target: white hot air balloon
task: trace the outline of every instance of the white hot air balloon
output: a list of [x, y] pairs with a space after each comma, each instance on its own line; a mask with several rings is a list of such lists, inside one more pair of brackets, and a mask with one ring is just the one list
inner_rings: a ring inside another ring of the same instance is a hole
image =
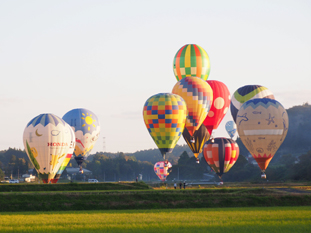
[[51, 179], [53, 179], [67, 155], [68, 151], [70, 147], [72, 138], [71, 133], [65, 121], [59, 117], [53, 114], [41, 114], [31, 120], [27, 125], [24, 131], [23, 137], [23, 141], [26, 152], [30, 160], [33, 164], [38, 173], [39, 177], [43, 180], [44, 183], [49, 183]]

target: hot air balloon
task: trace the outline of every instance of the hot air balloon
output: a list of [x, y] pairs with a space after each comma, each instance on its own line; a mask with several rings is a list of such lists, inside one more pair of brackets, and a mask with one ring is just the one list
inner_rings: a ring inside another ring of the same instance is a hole
[[272, 99], [265, 98], [263, 99], [253, 99], [248, 101], [243, 104], [237, 114], [237, 129], [242, 142], [257, 162], [262, 172], [262, 178], [265, 178], [265, 171], [269, 163], [285, 138], [288, 130], [288, 116], [286, 111], [282, 105], [277, 101]]
[[203, 146], [206, 141], [209, 140], [210, 136], [205, 126], [202, 124], [199, 129], [195, 132], [193, 136], [195, 141], [193, 144], [191, 141], [192, 138], [187, 129], [185, 128], [183, 132], [183, 137], [186, 142], [196, 158], [196, 163], [199, 163], [199, 159], [198, 157], [199, 155], [202, 151]]
[[65, 158], [63, 162], [60, 167], [55, 176], [50, 182], [53, 183], [57, 183], [57, 182], [65, 169], [67, 166], [71, 158], [75, 148], [75, 135], [73, 130], [66, 122], [66, 126], [67, 126], [71, 136], [71, 141], [69, 149]]
[[228, 121], [225, 126], [225, 128], [227, 132], [231, 138], [231, 139], [235, 136], [237, 129], [236, 125], [234, 121]]
[[230, 102], [231, 96], [230, 98], [230, 93], [226, 85], [223, 83], [219, 81], [215, 80], [208, 80], [207, 83], [209, 84], [213, 91], [213, 101], [210, 109], [203, 123], [207, 129], [210, 135], [212, 135], [212, 131], [218, 128], [219, 125], [222, 120], [227, 112], [229, 108]]
[[99, 136], [100, 132], [100, 125], [99, 121], [97, 117], [94, 113], [89, 110], [82, 108], [78, 108], [69, 111], [63, 116], [63, 120], [67, 122], [72, 128], [75, 133], [75, 139], [76, 143], [73, 155], [78, 164], [80, 168], [80, 173], [83, 173], [82, 166], [83, 161], [87, 158], [94, 146]]
[[44, 183], [49, 183], [51, 179], [53, 179], [67, 155], [69, 149], [71, 144], [71, 134], [67, 124], [60, 118], [52, 114], [41, 114], [31, 120], [27, 125], [24, 131], [23, 137], [23, 141], [25, 148], [27, 154], [30, 160], [33, 164], [39, 176]]
[[273, 94], [270, 90], [263, 86], [257, 85], [248, 85], [241, 87], [235, 91], [232, 97], [231, 103], [230, 106], [231, 114], [236, 124], [236, 117], [237, 113], [242, 105], [242, 104], [251, 99], [260, 98], [266, 98], [275, 99]]
[[177, 81], [179, 81], [183, 78], [192, 76], [194, 77], [198, 77], [206, 81], [208, 77], [210, 72], [210, 63], [208, 55], [204, 49], [197, 45], [193, 44], [186, 44], [181, 48], [179, 49], [174, 58], [173, 65], [174, 74], [175, 74]]
[[205, 159], [208, 164], [216, 173], [219, 177], [221, 180], [221, 177], [224, 173], [228, 172], [235, 163], [237, 160], [239, 156], [239, 149], [238, 145], [234, 140], [226, 138], [215, 138], [212, 142], [212, 140], [207, 141], [204, 145], [203, 150], [203, 155]]
[[159, 93], [148, 98], [144, 105], [143, 112], [144, 121], [148, 131], [154, 141], [158, 147], [164, 159], [165, 159], [165, 154], [172, 152], [182, 133], [184, 129], [187, 113], [187, 109], [185, 101], [180, 96], [169, 93]]
[[193, 133], [200, 127], [207, 115], [210, 109], [213, 99], [213, 92], [209, 84], [205, 81], [199, 78], [195, 77], [186, 77], [177, 82], [173, 88], [172, 93], [179, 95], [184, 99], [187, 105], [188, 113], [187, 119], [185, 127], [186, 127], [192, 139], [191, 141], [194, 143]]
[[154, 171], [159, 178], [160, 180], [164, 182], [169, 174], [169, 170], [172, 166], [172, 164], [170, 162], [166, 161], [161, 161], [156, 163], [155, 163], [154, 167]]

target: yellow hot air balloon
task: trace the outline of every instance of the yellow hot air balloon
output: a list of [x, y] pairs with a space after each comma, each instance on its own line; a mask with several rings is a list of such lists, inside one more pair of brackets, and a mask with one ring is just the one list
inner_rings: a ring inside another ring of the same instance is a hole
[[145, 103], [143, 111], [143, 115], [145, 124], [149, 133], [154, 141], [158, 147], [164, 159], [165, 159], [165, 154], [172, 152], [182, 133], [184, 129], [187, 113], [187, 109], [185, 101], [179, 96], [169, 93], [160, 93], [150, 97]]
[[274, 155], [284, 140], [288, 131], [288, 114], [282, 105], [277, 101], [273, 99], [264, 98], [262, 99], [253, 99], [248, 101], [243, 104], [237, 114], [236, 120], [238, 132], [242, 142], [252, 155], [257, 162], [262, 172], [262, 178], [266, 177], [264, 173]]
[[[213, 99], [213, 91], [209, 84], [205, 81], [199, 78], [195, 77], [185, 77], [175, 84], [174, 89], [173, 87], [172, 93], [179, 95], [184, 99], [187, 105], [188, 113], [186, 124], [185, 128], [186, 127], [190, 135], [193, 136], [194, 132], [199, 129], [199, 128], [205, 119], [210, 109]], [[192, 138], [192, 142], [194, 142], [194, 138]]]

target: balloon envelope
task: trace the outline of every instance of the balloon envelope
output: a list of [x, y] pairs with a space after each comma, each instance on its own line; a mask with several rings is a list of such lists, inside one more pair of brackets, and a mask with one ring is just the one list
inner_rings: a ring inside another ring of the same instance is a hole
[[221, 179], [222, 174], [228, 172], [235, 163], [237, 160], [239, 156], [239, 148], [237, 144], [234, 140], [226, 138], [215, 138], [213, 143], [211, 139], [205, 143], [203, 149], [203, 155], [206, 161], [209, 165], [216, 173]]
[[51, 183], [57, 183], [57, 182], [62, 174], [63, 172], [66, 168], [72, 156], [75, 146], [75, 135], [73, 130], [66, 122], [66, 126], [67, 126], [71, 136], [71, 141], [69, 149], [65, 158], [56, 174], [54, 178], [52, 180], [51, 178]]
[[207, 83], [209, 84], [213, 91], [213, 99], [211, 107], [203, 123], [207, 129], [210, 135], [212, 135], [212, 130], [217, 129], [219, 125], [228, 111], [231, 100], [230, 92], [225, 84], [219, 81], [215, 80], [208, 80]]
[[144, 121], [148, 131], [150, 135], [156, 144], [160, 151], [163, 157], [165, 157], [165, 154], [172, 152], [182, 133], [184, 129], [187, 113], [187, 109], [185, 101], [179, 96], [174, 94], [168, 93], [159, 93], [148, 98], [144, 105], [143, 112]]
[[172, 166], [172, 164], [170, 162], [166, 161], [161, 161], [156, 163], [155, 163], [154, 167], [154, 171], [159, 178], [160, 180], [164, 182], [169, 174], [168, 168], [169, 170]]
[[238, 112], [237, 117], [237, 129], [242, 142], [257, 162], [261, 170], [264, 172], [276, 152], [284, 140], [288, 130], [288, 116], [286, 111], [282, 105], [276, 100], [266, 98], [264, 99], [253, 99], [244, 103]]
[[87, 158], [94, 146], [99, 136], [100, 132], [100, 125], [99, 121], [97, 117], [94, 113], [89, 110], [82, 108], [78, 108], [72, 110], [68, 112], [63, 116], [63, 120], [69, 124], [72, 128], [75, 134], [75, 139], [76, 143], [73, 155], [79, 166], [81, 167], [83, 160]]
[[205, 126], [202, 124], [199, 129], [195, 132], [193, 136], [195, 140], [195, 141], [193, 144], [191, 141], [192, 138], [187, 129], [185, 128], [183, 132], [183, 137], [189, 147], [192, 151], [194, 155], [197, 159], [198, 162], [198, 158], [199, 154], [200, 152], [201, 154], [204, 143], [210, 138], [210, 135], [207, 130]]
[[267, 88], [260, 85], [248, 85], [241, 87], [237, 90], [233, 94], [230, 106], [231, 112], [232, 117], [236, 124], [236, 115], [240, 108], [246, 101], [257, 98], [267, 98], [274, 99], [274, 96], [272, 92]]
[[33, 164], [37, 172], [42, 179], [44, 183], [49, 183], [51, 179], [53, 179], [67, 155], [69, 149], [71, 144], [71, 134], [67, 124], [60, 118], [52, 114], [41, 114], [31, 120], [27, 125], [24, 131], [23, 137], [23, 141], [25, 148], [27, 154], [30, 160]]
[[186, 44], [181, 48], [179, 49], [174, 58], [173, 64], [173, 68], [176, 79], [179, 81], [183, 78], [193, 76], [198, 77], [206, 81], [208, 77], [210, 72], [210, 63], [208, 55], [204, 49], [197, 45], [193, 44]]
[[210, 109], [213, 99], [213, 92], [211, 88], [207, 82], [199, 78], [195, 77], [186, 77], [177, 82], [173, 88], [172, 93], [179, 95], [184, 99], [187, 105], [188, 113], [187, 119], [185, 127], [186, 127], [190, 135], [193, 136], [194, 132], [199, 128], [205, 119]]
[[231, 139], [235, 136], [237, 129], [236, 125], [234, 121], [228, 121], [225, 126], [225, 128], [227, 132], [231, 138]]

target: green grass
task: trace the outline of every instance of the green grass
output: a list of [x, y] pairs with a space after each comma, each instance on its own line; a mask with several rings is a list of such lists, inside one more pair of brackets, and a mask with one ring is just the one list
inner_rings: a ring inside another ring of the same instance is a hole
[[222, 232], [255, 233], [257, 232], [268, 233], [283, 232], [281, 233], [311, 232], [311, 207], [272, 207], [240, 208], [224, 208], [198, 209], [150, 210], [90, 211], [68, 212], [30, 212], [8, 213], [0, 213], [0, 232], [42, 232], [46, 233], [53, 232], [120, 232], [124, 233], [131, 232], [139, 233], [160, 232], [180, 233], [187, 232], [210, 232], [215, 233]]
[[82, 191], [89, 190], [87, 191], [94, 190], [138, 190], [149, 189], [149, 186], [142, 182], [108, 182], [92, 183], [88, 183], [71, 183], [49, 184], [36, 184], [32, 183], [30, 184], [26, 183], [16, 184], [0, 184], [0, 193], [5, 192], [35, 192], [42, 191], [46, 192], [61, 191]]
[[236, 188], [225, 188], [223, 189], [197, 189], [175, 190], [129, 190], [107, 191], [98, 190], [98, 191], [72, 191], [28, 192], [6, 192], [0, 193], [0, 212], [42, 211], [65, 211], [102, 210], [149, 209], [205, 208], [232, 207], [254, 207], [291, 206], [311, 206], [311, 194], [299, 195], [275, 191], [271, 189], [253, 188], [246, 189]]

